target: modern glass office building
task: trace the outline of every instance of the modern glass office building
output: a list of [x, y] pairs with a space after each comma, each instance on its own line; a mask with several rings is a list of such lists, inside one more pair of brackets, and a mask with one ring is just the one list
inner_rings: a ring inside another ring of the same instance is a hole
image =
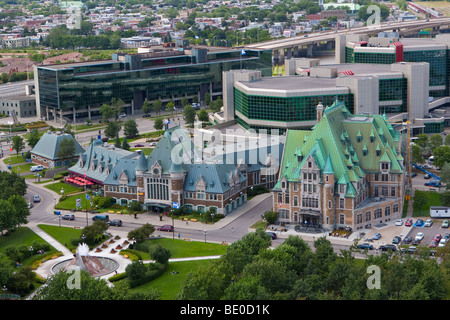
[[176, 103], [184, 97], [191, 99], [196, 95], [201, 101], [207, 92], [213, 97], [222, 95], [222, 71], [248, 69], [260, 70], [263, 76], [270, 76], [272, 72], [271, 67], [271, 50], [246, 50], [242, 55], [241, 48], [203, 47], [162, 48], [155, 48], [150, 52], [138, 54], [113, 54], [112, 60], [37, 66], [35, 72], [37, 103], [37, 111], [40, 117], [65, 116], [73, 119], [95, 115], [102, 104], [109, 104], [112, 98], [121, 99], [126, 103], [127, 112], [131, 113], [140, 108], [146, 99], [151, 102], [158, 99], [164, 102], [172, 101]]
[[429, 97], [442, 97], [449, 96], [450, 71], [449, 60], [450, 36], [445, 34], [437, 35], [435, 39], [431, 38], [399, 38], [395, 33], [389, 36], [380, 34], [379, 37], [365, 38], [361, 35], [359, 39], [351, 39], [345, 43], [345, 63], [352, 63], [389, 64], [403, 61], [406, 62], [426, 62], [430, 64], [429, 85]]

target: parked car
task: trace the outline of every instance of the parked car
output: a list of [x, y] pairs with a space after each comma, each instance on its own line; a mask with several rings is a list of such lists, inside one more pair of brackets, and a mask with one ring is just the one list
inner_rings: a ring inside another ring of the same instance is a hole
[[372, 238], [374, 240], [379, 240], [381, 238], [381, 234], [379, 233], [375, 233]]
[[424, 169], [432, 169], [432, 166], [427, 164], [425, 164], [421, 167]]
[[411, 242], [411, 245], [416, 246], [420, 244], [421, 240], [415, 239]]
[[417, 234], [415, 238], [417, 240], [422, 241], [424, 237], [424, 233], [420, 232], [418, 233]]
[[442, 239], [442, 235], [440, 234], [436, 234], [433, 239], [433, 240], [437, 240], [438, 242]]
[[136, 148], [143, 147], [145, 146], [142, 144], [136, 144], [134, 147]]
[[102, 221], [108, 222], [109, 220], [109, 216], [107, 215], [97, 215], [93, 217], [92, 220], [95, 221], [99, 220]]
[[439, 243], [438, 246], [439, 247], [444, 247], [448, 240], [449, 239], [442, 238]]
[[427, 246], [430, 248], [436, 248], [438, 246], [439, 242], [433, 239], [429, 245]]
[[142, 117], [144, 118], [151, 117], [151, 114], [144, 114]]
[[153, 142], [149, 144], [150, 147], [154, 147], [158, 144], [155, 142]]
[[34, 203], [39, 202], [40, 202], [40, 196], [38, 195], [34, 195], [33, 197], [33, 201]]
[[158, 231], [166, 231], [170, 232], [174, 231], [174, 227], [171, 225], [164, 225], [162, 226], [157, 228]]
[[405, 244], [409, 244], [413, 241], [412, 237], [408, 236], [403, 240], [404, 245]]
[[396, 251], [397, 249], [397, 247], [395, 245], [391, 244], [385, 244], [387, 245], [383, 245], [378, 248], [381, 251], [389, 251], [387, 250]]
[[425, 174], [424, 177], [424, 179], [429, 179], [432, 177], [428, 174]]
[[63, 220], [75, 220], [75, 216], [72, 214], [66, 214], [61, 217]]
[[411, 219], [407, 219], [405, 223], [405, 226], [412, 226], [413, 224], [413, 220]]
[[425, 222], [421, 219], [418, 219], [415, 224], [415, 226], [419, 227], [423, 225], [424, 223]]
[[395, 225], [398, 226], [402, 226], [403, 224], [403, 220], [401, 219], [397, 219]]
[[448, 220], [444, 220], [441, 226], [443, 228], [448, 228], [449, 226], [449, 221]]
[[30, 210], [33, 206], [33, 203], [31, 202], [28, 203], [28, 207]]
[[31, 172], [41, 171], [45, 169], [44, 166], [40, 165], [36, 165], [38, 166], [31, 166], [30, 169]]
[[417, 250], [417, 247], [411, 246], [408, 248], [408, 253], [413, 253], [417, 252], [418, 248]]
[[114, 220], [112, 220], [107, 222], [109, 226], [122, 226], [122, 220], [116, 219]]
[[392, 244], [399, 244], [401, 241], [401, 237], [399, 236], [395, 236], [392, 241]]
[[363, 244], [359, 244], [358, 243], [357, 248], [362, 249], [364, 249], [373, 250], [373, 246], [371, 244], [367, 243], [361, 243]]
[[266, 232], [266, 234], [270, 236], [272, 240], [273, 238], [273, 240], [276, 239], [277, 239], [277, 237], [276, 233], [272, 232], [268, 232], [270, 231]]
[[424, 227], [431, 227], [433, 223], [433, 220], [431, 219], [427, 219], [424, 225]]
[[127, 114], [123, 113], [119, 115], [119, 118], [123, 118], [127, 116], [125, 115]]

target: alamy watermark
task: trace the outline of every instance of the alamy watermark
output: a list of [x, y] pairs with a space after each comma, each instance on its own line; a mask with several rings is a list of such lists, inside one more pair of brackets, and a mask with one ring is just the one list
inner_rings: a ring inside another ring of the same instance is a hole
[[375, 265], [369, 265], [367, 269], [367, 274], [370, 274], [366, 282], [367, 288], [371, 290], [374, 289], [380, 289], [381, 287], [381, 272], [380, 267], [379, 267]]

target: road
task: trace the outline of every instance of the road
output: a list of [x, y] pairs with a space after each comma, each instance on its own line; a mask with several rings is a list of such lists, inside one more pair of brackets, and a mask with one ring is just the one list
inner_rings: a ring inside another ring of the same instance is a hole
[[437, 26], [442, 26], [450, 24], [450, 18], [431, 19], [428, 21], [416, 21], [394, 22], [384, 23], [377, 25], [359, 27], [351, 28], [350, 30], [344, 29], [333, 31], [327, 31], [312, 33], [306, 36], [305, 35], [289, 38], [279, 39], [256, 43], [244, 46], [247, 48], [270, 49], [274, 50], [279, 49], [297, 46], [313, 43], [322, 42], [334, 40], [336, 35], [349, 33], [354, 34], [358, 33], [359, 34], [369, 32], [377, 32], [407, 27], [408, 26], [412, 28], [425, 28]]

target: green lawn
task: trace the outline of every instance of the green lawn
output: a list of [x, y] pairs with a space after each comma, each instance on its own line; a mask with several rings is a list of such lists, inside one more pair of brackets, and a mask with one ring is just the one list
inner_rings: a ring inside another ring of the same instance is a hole
[[64, 194], [68, 194], [81, 191], [84, 191], [83, 187], [79, 187], [62, 182], [57, 182], [53, 183], [50, 183], [44, 187], [58, 193], [59, 195], [61, 192], [61, 190], [64, 190]]
[[35, 241], [42, 243], [46, 242], [36, 234], [30, 229], [27, 227], [18, 227], [16, 231], [6, 235], [0, 237], [0, 253], [3, 253], [6, 248], [10, 246], [20, 246], [24, 245], [28, 247]]
[[[31, 169], [30, 168], [36, 164], [30, 163], [25, 163], [27, 164], [15, 165], [11, 166], [10, 172], [21, 173], [30, 172]], [[43, 175], [41, 172], [41, 176]]]
[[[181, 286], [190, 271], [197, 271], [200, 267], [209, 265], [213, 260], [196, 260], [198, 261], [193, 261], [173, 262], [169, 263], [168, 270], [162, 275], [158, 278], [154, 280], [130, 290], [137, 291], [146, 291], [151, 288], [158, 290], [161, 294], [160, 300], [175, 300], [179, 292]], [[178, 274], [171, 274], [172, 271], [178, 272]]]
[[72, 250], [77, 248], [71, 245], [71, 240], [73, 239], [80, 238], [82, 231], [82, 229], [77, 229], [69, 227], [62, 227], [50, 225], [38, 225], [39, 229], [40, 228], [51, 236], [59, 242], [64, 245], [65, 244], [68, 249]]
[[68, 210], [75, 209], [76, 207], [76, 199], [79, 198], [81, 199], [81, 205], [82, 203], [81, 209], [85, 210], [87, 204], [88, 211], [91, 207], [90, 202], [86, 202], [86, 197], [84, 193], [74, 195], [68, 196], [65, 200], [61, 201], [57, 204], [55, 208], [61, 210]]
[[27, 161], [22, 157], [21, 153], [20, 155], [15, 155], [8, 157], [4, 159], [3, 160], [4, 164], [8, 166], [10, 164], [12, 165], [21, 163], [25, 163]]
[[[171, 258], [197, 257], [200, 256], [221, 255], [226, 252], [227, 246], [219, 244], [213, 243], [206, 243], [198, 241], [185, 241], [181, 234], [181, 239], [177, 239], [177, 233], [175, 233], [175, 239], [165, 238], [156, 239], [152, 240], [147, 240], [146, 243], [152, 245], [160, 245], [167, 249], [171, 252]], [[147, 253], [139, 251], [139, 252], [144, 260], [151, 259]], [[159, 231], [155, 231], [156, 234]]]
[[415, 193], [415, 198], [418, 194], [422, 194], [424, 195], [426, 199], [426, 203], [422, 208], [418, 208], [413, 204], [413, 217], [429, 217], [430, 213], [429, 210], [431, 205], [432, 206], [442, 206], [441, 200], [440, 199], [440, 195], [438, 192], [428, 191], [422, 191], [416, 190]]

